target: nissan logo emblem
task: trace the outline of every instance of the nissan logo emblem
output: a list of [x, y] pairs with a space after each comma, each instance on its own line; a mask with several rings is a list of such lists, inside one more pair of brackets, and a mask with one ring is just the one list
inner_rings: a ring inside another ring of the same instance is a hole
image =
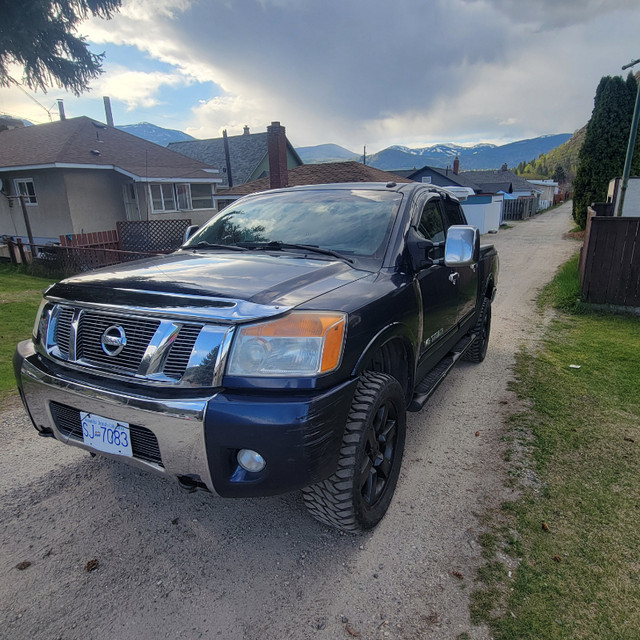
[[118, 325], [111, 325], [102, 333], [101, 342], [103, 352], [109, 356], [117, 356], [127, 344], [127, 340], [125, 332], [122, 326]]

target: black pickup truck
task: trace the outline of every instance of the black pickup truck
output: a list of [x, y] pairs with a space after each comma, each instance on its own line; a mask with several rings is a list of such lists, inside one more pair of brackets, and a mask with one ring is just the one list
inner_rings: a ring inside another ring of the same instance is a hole
[[46, 290], [31, 339], [18, 344], [14, 359], [18, 387], [29, 415], [41, 435], [175, 477], [188, 490], [203, 488], [227, 497], [264, 496], [300, 489], [313, 517], [346, 531], [363, 531], [376, 525], [387, 511], [398, 479], [405, 441], [406, 411], [418, 411], [460, 357], [477, 362], [484, 360], [489, 338], [491, 306], [497, 286], [498, 258], [493, 246], [480, 246], [478, 229], [467, 225], [460, 203], [445, 190], [421, 184], [353, 183], [290, 188], [243, 197], [216, 215], [175, 253], [82, 274], [59, 282]]

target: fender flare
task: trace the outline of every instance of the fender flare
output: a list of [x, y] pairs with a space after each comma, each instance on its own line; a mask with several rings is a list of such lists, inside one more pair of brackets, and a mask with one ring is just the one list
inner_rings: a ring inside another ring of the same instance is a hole
[[405, 390], [408, 395], [413, 392], [417, 363], [415, 354], [417, 346], [415, 342], [418, 336], [413, 336], [413, 341], [411, 338], [412, 334], [408, 326], [399, 322], [395, 322], [381, 329], [369, 342], [358, 359], [351, 373], [353, 377], [359, 377], [365, 370], [367, 364], [378, 350], [390, 342], [397, 340], [404, 348], [407, 365], [408, 383], [409, 388]]

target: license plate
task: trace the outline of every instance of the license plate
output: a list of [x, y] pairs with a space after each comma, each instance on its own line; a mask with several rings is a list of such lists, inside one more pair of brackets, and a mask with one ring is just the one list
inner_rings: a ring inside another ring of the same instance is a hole
[[101, 416], [84, 412], [80, 412], [81, 423], [84, 443], [99, 451], [133, 457], [131, 442], [129, 424], [124, 422], [112, 420]]

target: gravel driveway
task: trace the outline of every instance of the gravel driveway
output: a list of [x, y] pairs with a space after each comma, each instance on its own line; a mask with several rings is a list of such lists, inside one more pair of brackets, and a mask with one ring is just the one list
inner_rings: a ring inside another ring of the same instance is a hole
[[298, 493], [278, 497], [233, 501], [202, 493], [186, 494], [172, 482], [37, 436], [17, 402], [0, 413], [0, 637], [13, 640], [90, 639], [147, 640], [162, 638], [222, 638], [230, 640], [433, 638], [488, 638], [487, 629], [469, 624], [468, 605], [474, 573], [481, 560], [477, 514], [509, 497], [502, 454], [503, 421], [515, 399], [506, 389], [516, 350], [539, 336], [541, 328], [534, 302], [536, 292], [579, 246], [561, 235], [571, 227], [570, 204], [483, 239], [497, 245], [502, 263], [498, 293], [493, 309], [492, 340], [484, 364], [459, 364], [421, 412], [409, 415], [404, 467], [390, 511], [376, 530], [362, 537], [339, 534], [308, 517]]

